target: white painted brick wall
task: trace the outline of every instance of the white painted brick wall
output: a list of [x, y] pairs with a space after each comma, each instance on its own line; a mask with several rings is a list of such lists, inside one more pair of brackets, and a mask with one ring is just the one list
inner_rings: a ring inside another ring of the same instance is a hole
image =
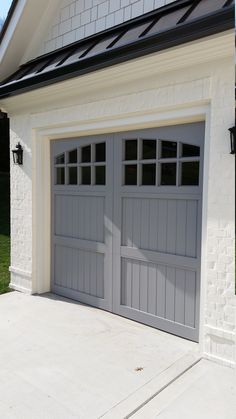
[[11, 281], [21, 289], [26, 290], [31, 288], [32, 256], [32, 196], [31, 192], [32, 188], [32, 160], [29, 121], [31, 116], [25, 116], [14, 119], [14, 129], [11, 129], [10, 134], [10, 150], [14, 149], [16, 145], [20, 140], [24, 150], [23, 159], [23, 166], [14, 165], [11, 158], [11, 237], [15, 238], [11, 241], [11, 266], [17, 267], [18, 273], [12, 271], [11, 276]]
[[54, 19], [42, 46], [41, 54], [45, 53], [66, 45], [123, 22], [175, 1], [176, 0], [62, 0], [60, 8]]

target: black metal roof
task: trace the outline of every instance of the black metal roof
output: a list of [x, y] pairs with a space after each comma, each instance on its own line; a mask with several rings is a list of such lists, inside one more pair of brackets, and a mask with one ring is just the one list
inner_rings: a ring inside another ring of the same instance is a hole
[[234, 0], [179, 0], [134, 19], [47, 54], [41, 56], [24, 64], [13, 74], [0, 84], [0, 98], [18, 94], [84, 74], [145, 55], [230, 29], [234, 27]]

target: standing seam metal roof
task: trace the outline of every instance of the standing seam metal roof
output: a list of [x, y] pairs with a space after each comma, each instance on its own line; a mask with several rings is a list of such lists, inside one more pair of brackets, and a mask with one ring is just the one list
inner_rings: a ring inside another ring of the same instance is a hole
[[180, 0], [155, 10], [142, 16], [64, 47], [30, 61], [23, 65], [13, 74], [0, 84], [0, 98], [18, 94], [86, 73], [171, 47], [220, 32], [234, 27], [234, 0]]

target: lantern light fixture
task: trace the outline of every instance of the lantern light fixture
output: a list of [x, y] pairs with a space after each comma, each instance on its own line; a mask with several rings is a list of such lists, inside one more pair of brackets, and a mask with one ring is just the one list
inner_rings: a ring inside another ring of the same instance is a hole
[[22, 165], [23, 163], [23, 149], [19, 141], [18, 143], [15, 148], [15, 149], [12, 150], [13, 156], [13, 160], [14, 164]]
[[230, 154], [235, 154], [236, 145], [235, 142], [235, 127], [236, 126], [232, 127], [229, 129], [230, 135]]

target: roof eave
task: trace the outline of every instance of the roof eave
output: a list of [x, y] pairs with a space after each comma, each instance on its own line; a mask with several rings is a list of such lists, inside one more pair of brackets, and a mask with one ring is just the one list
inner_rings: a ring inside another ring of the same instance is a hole
[[1, 31], [0, 32], [0, 45], [2, 41], [7, 30], [13, 15], [19, 0], [12, 0], [12, 2], [6, 18]]
[[0, 98], [5, 98], [24, 93], [59, 82], [86, 74], [143, 56], [163, 50], [223, 32], [228, 30], [234, 28], [234, 12], [232, 7], [231, 7], [188, 23], [184, 23], [168, 31], [150, 36], [132, 43], [103, 53], [66, 66], [61, 66], [51, 71], [41, 74], [36, 77], [30, 77], [13, 84], [4, 86], [0, 88]]

